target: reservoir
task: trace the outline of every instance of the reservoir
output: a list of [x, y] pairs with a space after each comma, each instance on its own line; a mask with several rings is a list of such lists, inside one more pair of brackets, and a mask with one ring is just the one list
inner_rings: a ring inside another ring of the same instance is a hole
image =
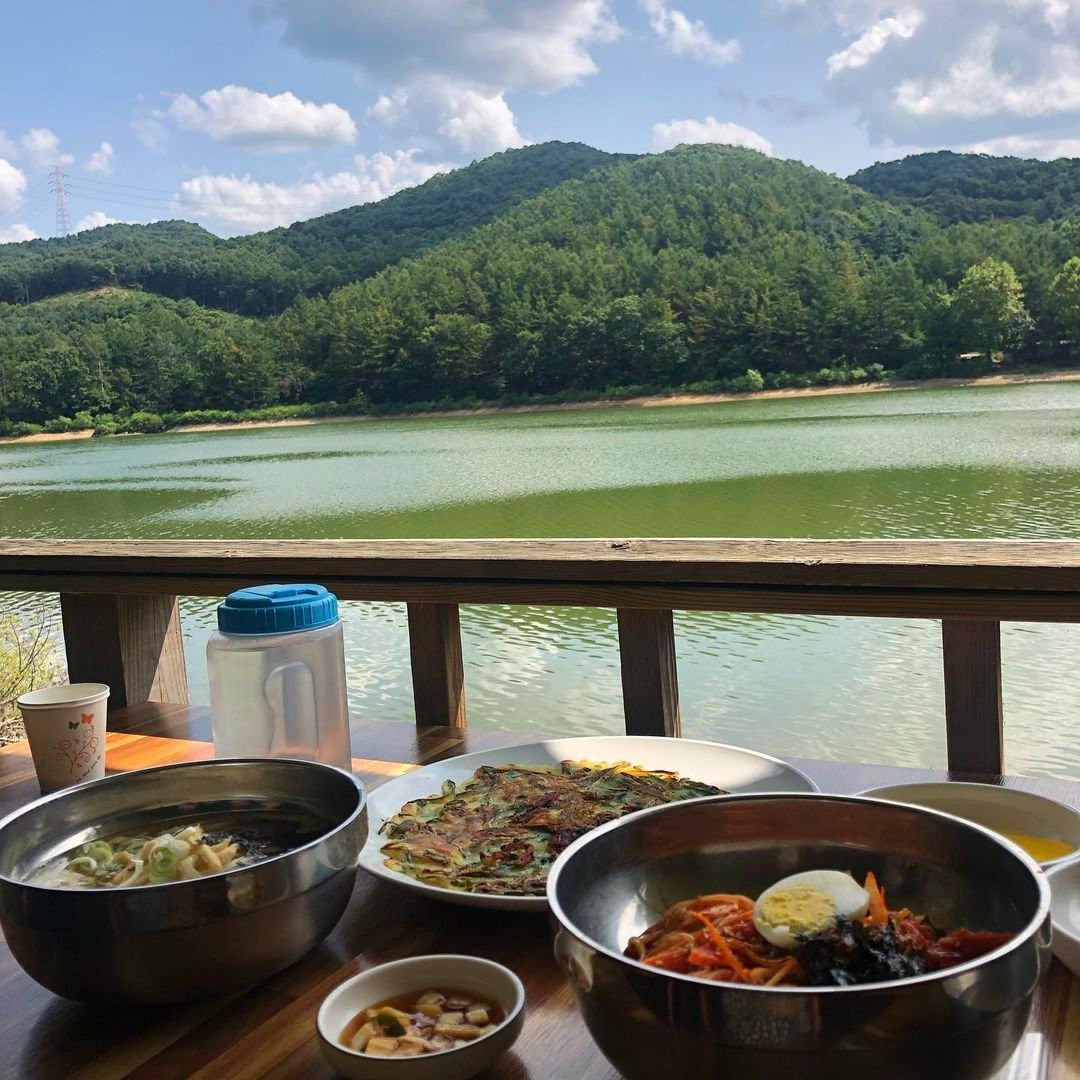
[[[0, 534], [23, 537], [153, 538], [624, 537], [651, 536], [1080, 538], [1080, 382], [803, 397], [661, 408], [642, 407], [363, 422], [0, 446]], [[783, 754], [943, 767], [945, 748], [939, 624], [927, 621], [676, 612], [683, 733]], [[620, 732], [623, 726], [615, 613], [609, 610], [476, 606], [461, 609], [469, 718], [471, 725], [570, 735]], [[1003, 628], [1006, 761], [1010, 772], [1080, 777], [1080, 626], [1007, 623]], [[411, 722], [412, 706], [404, 604], [344, 604], [351, 708], [362, 717]], [[204, 651], [217, 600], [181, 599], [193, 701], [207, 701]], [[26, 610], [56, 599], [21, 596], [13, 601]]]

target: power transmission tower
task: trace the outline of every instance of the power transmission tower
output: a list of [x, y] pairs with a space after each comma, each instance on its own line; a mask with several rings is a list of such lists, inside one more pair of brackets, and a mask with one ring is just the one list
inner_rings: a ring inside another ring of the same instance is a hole
[[65, 177], [60, 164], [55, 164], [50, 181], [50, 187], [56, 198], [56, 209], [55, 236], [66, 237], [70, 235], [71, 228], [66, 199]]

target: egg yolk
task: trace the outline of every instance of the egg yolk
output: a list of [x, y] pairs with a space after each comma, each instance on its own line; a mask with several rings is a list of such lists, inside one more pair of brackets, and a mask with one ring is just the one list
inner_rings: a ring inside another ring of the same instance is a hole
[[1002, 831], [1001, 835], [1016, 844], [1038, 862], [1044, 862], [1062, 857], [1071, 853], [1075, 850], [1073, 846], [1063, 841], [1026, 834]]
[[810, 934], [822, 929], [836, 918], [837, 908], [834, 899], [823, 890], [804, 885], [794, 885], [773, 892], [766, 897], [761, 905], [759, 917], [762, 922], [773, 927], [787, 927], [792, 934]]

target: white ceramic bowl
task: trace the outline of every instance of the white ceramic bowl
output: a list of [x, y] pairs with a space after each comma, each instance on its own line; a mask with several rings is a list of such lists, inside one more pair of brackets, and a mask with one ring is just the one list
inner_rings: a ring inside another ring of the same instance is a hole
[[1072, 861], [1080, 851], [1080, 811], [1060, 802], [1022, 790], [978, 783], [935, 782], [879, 787], [860, 792], [863, 796], [916, 805], [946, 812], [999, 832], [1011, 832], [1060, 840], [1073, 845], [1073, 852], [1058, 858], [1039, 862], [1046, 869]]
[[1080, 860], [1074, 860], [1058, 866], [1048, 872], [1047, 878], [1051, 888], [1052, 952], [1071, 971], [1080, 978]]
[[[466, 1080], [486, 1069], [513, 1045], [520, 1033], [524, 1019], [525, 992], [522, 983], [511, 970], [492, 961], [466, 955], [428, 955], [382, 964], [347, 980], [330, 993], [320, 1007], [317, 1017], [318, 1034], [323, 1057], [339, 1074], [352, 1080]], [[456, 1049], [407, 1058], [382, 1058], [346, 1048], [338, 1041], [343, 1028], [362, 1010], [401, 994], [435, 988], [468, 991], [493, 1002], [503, 1011], [505, 1019], [493, 1032]]]

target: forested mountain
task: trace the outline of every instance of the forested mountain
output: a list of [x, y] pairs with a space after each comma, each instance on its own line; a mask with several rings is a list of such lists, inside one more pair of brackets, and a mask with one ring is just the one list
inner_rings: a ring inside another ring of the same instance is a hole
[[195, 225], [174, 221], [144, 225], [111, 225], [68, 237], [0, 246], [0, 302], [28, 302], [67, 292], [109, 286], [137, 288], [238, 313], [264, 316], [278, 313], [299, 294], [324, 294], [344, 283], [356, 281], [492, 219], [524, 199], [628, 155], [607, 154], [582, 144], [553, 142], [498, 154], [380, 201], [350, 208], [269, 232], [224, 240]]
[[945, 223], [982, 222], [1028, 216], [1040, 222], [1080, 214], [1080, 158], [1049, 161], [941, 151], [906, 157], [902, 160], [879, 163], [854, 173], [848, 180], [885, 200], [921, 207]]
[[[332, 216], [226, 247], [275, 257], [284, 270], [328, 282], [346, 266], [385, 267], [325, 295], [300, 295], [277, 316], [255, 319], [117, 288], [0, 308], [0, 424], [93, 422], [99, 428], [161, 426], [186, 410], [402, 408], [482, 399], [505, 402], [674, 388], [748, 389], [856, 381], [897, 373], [909, 376], [977, 373], [1003, 354], [1020, 363], [1066, 363], [1080, 339], [1080, 226], [1070, 217], [1040, 222], [1029, 216], [942, 226], [931, 213], [799, 164], [728, 146], [691, 146], [634, 159], [614, 159], [514, 204], [486, 223], [464, 231], [470, 208], [445, 194], [456, 174], [374, 206], [347, 212], [359, 233], [329, 228]], [[422, 194], [440, 206], [439, 226], [397, 210]], [[192, 256], [226, 243], [192, 231]], [[494, 165], [547, 158], [499, 155]], [[371, 222], [401, 221], [385, 234]], [[440, 227], [448, 234], [427, 245]]]

